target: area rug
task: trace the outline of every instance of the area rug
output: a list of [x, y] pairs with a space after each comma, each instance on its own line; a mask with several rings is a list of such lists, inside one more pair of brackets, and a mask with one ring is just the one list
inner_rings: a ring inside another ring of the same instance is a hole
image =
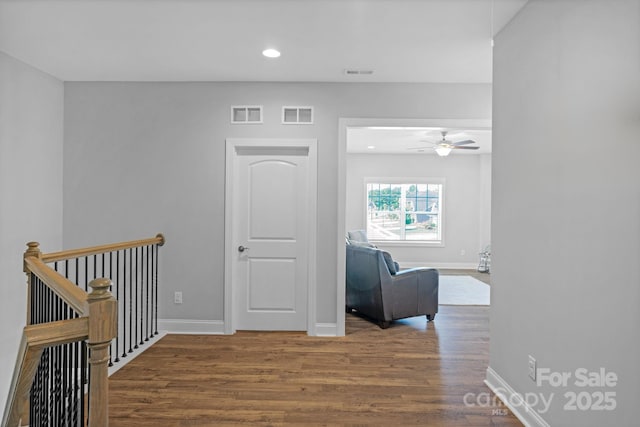
[[439, 305], [490, 305], [490, 286], [470, 276], [464, 275], [451, 276], [441, 275], [439, 278]]

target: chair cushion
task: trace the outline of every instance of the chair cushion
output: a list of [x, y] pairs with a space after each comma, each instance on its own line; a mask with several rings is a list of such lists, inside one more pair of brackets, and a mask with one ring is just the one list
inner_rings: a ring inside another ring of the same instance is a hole
[[368, 240], [367, 235], [365, 230], [354, 230], [352, 231], [348, 231], [347, 236], [350, 243], [353, 244], [353, 242], [367, 242], [368, 244]]
[[376, 246], [371, 243], [367, 242], [357, 241], [350, 241], [349, 244], [353, 246], [367, 247], [370, 248], [376, 248]]
[[381, 251], [383, 255], [385, 262], [386, 263], [388, 268], [391, 275], [395, 275], [397, 273], [396, 264], [393, 260], [392, 257], [389, 252], [383, 251]]

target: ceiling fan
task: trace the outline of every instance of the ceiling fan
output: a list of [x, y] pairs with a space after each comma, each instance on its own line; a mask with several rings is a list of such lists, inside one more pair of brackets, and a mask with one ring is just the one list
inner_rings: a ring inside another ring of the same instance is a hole
[[[475, 144], [475, 141], [471, 140], [466, 140], [454, 142], [446, 139], [448, 131], [441, 131], [442, 139], [436, 142], [424, 141], [431, 143], [436, 153], [440, 156], [446, 156], [450, 154], [451, 150], [455, 149], [459, 149], [476, 150], [480, 148], [477, 146], [467, 146], [470, 144]], [[423, 150], [428, 147], [414, 147], [408, 149], [412, 150]]]

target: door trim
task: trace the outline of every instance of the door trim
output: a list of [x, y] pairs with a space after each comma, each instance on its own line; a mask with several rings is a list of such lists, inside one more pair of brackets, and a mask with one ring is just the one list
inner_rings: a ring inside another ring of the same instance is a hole
[[307, 150], [308, 162], [308, 177], [309, 189], [307, 202], [309, 214], [308, 221], [308, 271], [307, 284], [308, 288], [307, 299], [307, 335], [316, 335], [317, 310], [316, 283], [317, 200], [317, 139], [240, 138], [226, 138], [225, 202], [225, 250], [224, 273], [224, 326], [225, 334], [234, 334], [236, 330], [235, 326], [237, 322], [234, 311], [233, 263], [231, 254], [234, 254], [233, 217], [233, 202], [232, 197], [233, 179], [236, 168], [237, 153], [239, 149], [271, 149], [275, 150], [301, 148]]

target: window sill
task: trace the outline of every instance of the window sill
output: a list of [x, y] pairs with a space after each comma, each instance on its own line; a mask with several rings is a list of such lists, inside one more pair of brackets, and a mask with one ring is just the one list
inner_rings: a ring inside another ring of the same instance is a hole
[[414, 241], [408, 240], [404, 241], [396, 240], [370, 240], [371, 243], [377, 246], [400, 247], [445, 247], [444, 241]]

